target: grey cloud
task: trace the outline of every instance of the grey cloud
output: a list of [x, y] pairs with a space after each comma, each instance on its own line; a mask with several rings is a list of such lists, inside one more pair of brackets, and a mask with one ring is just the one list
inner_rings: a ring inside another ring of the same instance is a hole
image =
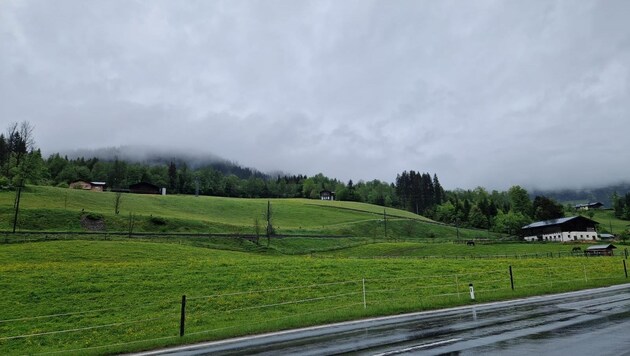
[[5, 122], [27, 120], [36, 125], [36, 139], [45, 152], [124, 145], [159, 145], [210, 153], [260, 169], [312, 174], [321, 172], [337, 178], [393, 181], [396, 174], [406, 169], [436, 172], [446, 188], [485, 186], [504, 189], [512, 184], [552, 187], [597, 185], [629, 178], [629, 169], [618, 163], [629, 159], [630, 105], [630, 29], [625, 15], [630, 12], [629, 1], [534, 1], [520, 2], [398, 1], [224, 1], [202, 2], [141, 1], [1, 1], [0, 8], [0, 114]]

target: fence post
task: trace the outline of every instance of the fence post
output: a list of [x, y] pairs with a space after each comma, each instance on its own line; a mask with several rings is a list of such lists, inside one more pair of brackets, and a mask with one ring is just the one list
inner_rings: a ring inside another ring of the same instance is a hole
[[627, 266], [626, 265], [626, 261], [625, 259], [621, 261], [623, 261], [623, 262], [625, 277], [626, 278], [628, 278]]
[[470, 296], [471, 300], [475, 300], [474, 288], [472, 283], [469, 284]]
[[510, 264], [509, 268], [510, 280], [511, 284], [511, 288], [514, 292], [514, 287], [513, 274], [512, 267]]
[[456, 289], [458, 297], [459, 300], [460, 298], [460, 293], [459, 286], [458, 277], [456, 273], [455, 277], [456, 281]]
[[364, 309], [368, 308], [367, 307], [366, 302], [366, 293], [365, 282], [365, 278], [362, 279], [363, 296], [363, 301]]
[[186, 299], [186, 295], [182, 295], [181, 308], [180, 327], [180, 337], [183, 337], [185, 332], [185, 319]]
[[625, 255], [625, 259], [628, 259], [628, 250], [626, 247], [624, 250]]
[[585, 283], [589, 282], [588, 281], [586, 272], [586, 268], [584, 264], [583, 263], [583, 268]]

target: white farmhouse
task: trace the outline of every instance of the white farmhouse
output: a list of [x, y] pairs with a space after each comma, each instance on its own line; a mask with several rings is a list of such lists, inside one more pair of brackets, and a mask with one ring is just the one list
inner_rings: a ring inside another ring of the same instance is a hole
[[595, 241], [599, 239], [596, 229], [598, 222], [592, 220], [581, 216], [574, 216], [572, 217], [562, 218], [535, 222], [522, 228], [522, 234], [526, 241], [554, 241], [559, 242], [582, 241]]

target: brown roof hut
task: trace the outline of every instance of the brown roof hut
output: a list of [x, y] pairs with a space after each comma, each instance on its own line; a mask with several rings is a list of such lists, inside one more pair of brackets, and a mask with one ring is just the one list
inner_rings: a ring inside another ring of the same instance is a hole
[[161, 189], [157, 186], [147, 182], [138, 182], [140, 183], [133, 184], [129, 186], [129, 191], [130, 193], [141, 194], [161, 194]]
[[595, 245], [588, 247], [585, 251], [585, 255], [588, 256], [613, 256], [614, 254], [613, 249], [617, 249], [614, 245], [610, 244], [606, 244], [602, 245]]

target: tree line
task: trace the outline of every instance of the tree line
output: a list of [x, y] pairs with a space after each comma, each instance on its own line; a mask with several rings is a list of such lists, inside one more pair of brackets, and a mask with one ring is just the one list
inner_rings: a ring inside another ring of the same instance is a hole
[[462, 190], [446, 191], [446, 201], [426, 213], [427, 216], [439, 221], [464, 227], [483, 229], [510, 234], [517, 234], [522, 227], [532, 222], [560, 218], [565, 216], [565, 209], [561, 204], [550, 198], [543, 196], [537, 196], [532, 200], [526, 189], [517, 185], [511, 187], [506, 191], [500, 192], [496, 190], [489, 192], [484, 188], [478, 187], [473, 190]]
[[8, 126], [6, 134], [0, 132], [0, 186], [12, 185], [17, 186], [24, 184], [26, 180], [38, 182], [44, 170], [41, 152], [39, 149], [35, 149], [35, 143], [33, 135], [34, 127], [28, 122], [13, 123]]
[[627, 193], [623, 196], [619, 196], [615, 191], [612, 196], [613, 208], [615, 217], [625, 220], [630, 220], [630, 193]]
[[[250, 198], [299, 198], [318, 199], [322, 190], [334, 191], [337, 200], [363, 202], [382, 206], [399, 208], [449, 224], [515, 234], [525, 225], [533, 221], [559, 218], [565, 216], [565, 209], [553, 199], [540, 195], [532, 200], [528, 192], [520, 186], [514, 186], [503, 192], [495, 191], [489, 192], [481, 187], [471, 190], [445, 190], [441, 185], [437, 175], [411, 170], [398, 174], [394, 184], [377, 180], [352, 182], [345, 182], [319, 174], [309, 177], [305, 175], [269, 175], [240, 167], [213, 166], [209, 164], [190, 168], [185, 160], [171, 160], [166, 163], [150, 163], [130, 162], [116, 158], [108, 160], [96, 158], [69, 158], [56, 153], [44, 160], [40, 150], [35, 148], [32, 126], [27, 122], [10, 124], [6, 134], [0, 134], [0, 186], [18, 186], [24, 183], [68, 187], [69, 183], [80, 180], [105, 182], [109, 188], [125, 188], [134, 183], [147, 182], [166, 189], [171, 194], [196, 194], [216, 196]], [[614, 196], [615, 214], [621, 218], [630, 219], [630, 192], [623, 197]]]

